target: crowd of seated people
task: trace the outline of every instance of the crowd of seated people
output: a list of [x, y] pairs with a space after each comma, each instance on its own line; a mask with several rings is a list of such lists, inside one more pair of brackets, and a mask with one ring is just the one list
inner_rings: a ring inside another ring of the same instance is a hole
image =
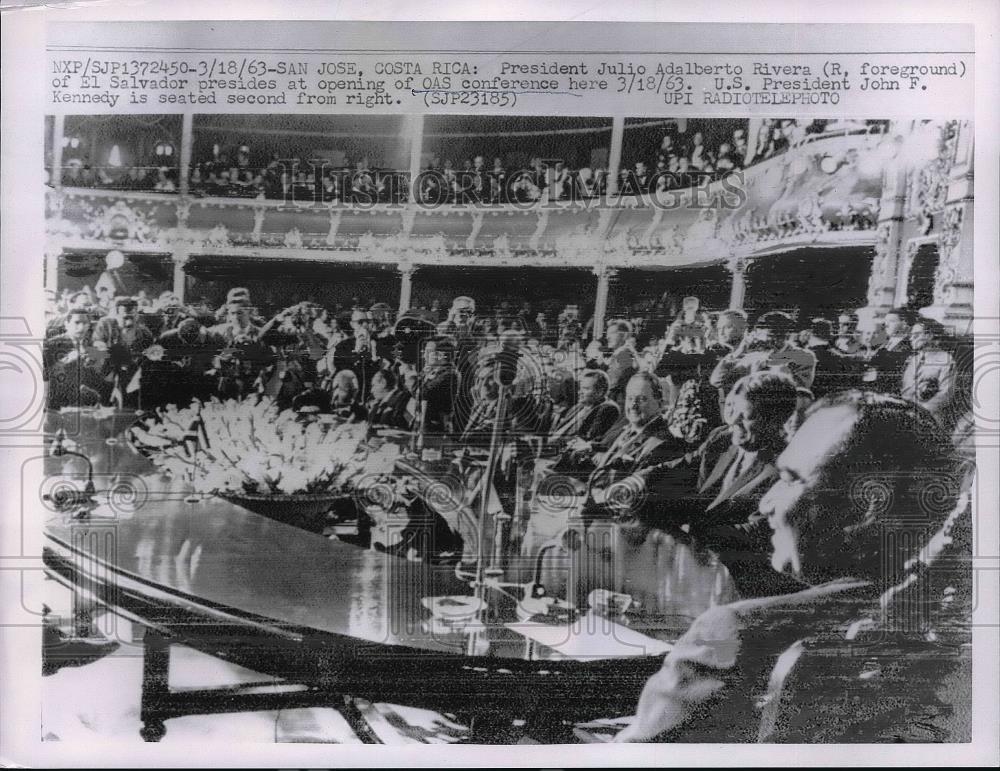
[[[415, 196], [424, 203], [529, 203], [541, 201], [572, 201], [598, 198], [610, 190], [607, 168], [573, 167], [562, 160], [533, 157], [526, 168], [513, 168], [498, 156], [475, 155], [458, 160], [433, 156], [412, 186], [408, 171], [375, 166], [366, 158], [334, 165], [313, 159], [272, 157], [266, 162], [253, 154], [249, 145], [241, 143], [231, 151], [215, 143], [209, 157], [195, 158], [188, 172], [188, 190], [194, 195], [317, 202], [399, 203], [409, 200], [411, 186]], [[810, 135], [844, 127], [845, 121], [769, 119], [739, 122], [739, 126], [730, 130], [731, 122], [691, 121], [683, 133], [671, 125], [663, 134], [659, 146], [644, 150], [620, 169], [617, 190], [620, 195], [643, 195], [692, 186], [778, 155]], [[172, 193], [179, 191], [178, 170], [170, 166], [95, 166], [76, 156], [64, 162], [60, 178], [64, 186]]]
[[[456, 297], [443, 317], [438, 307], [414, 310], [395, 321], [388, 305], [359, 303], [344, 314], [303, 302], [262, 318], [247, 289], [235, 287], [220, 308], [184, 304], [170, 291], [153, 298], [81, 291], [51, 298], [44, 355], [49, 407], [112, 405], [148, 409], [171, 402], [268, 394], [288, 409], [440, 437], [472, 451], [488, 448], [497, 431], [510, 449], [494, 483], [502, 505], [510, 506], [512, 465], [526, 464], [535, 478], [575, 479], [587, 495], [580, 513], [585, 523], [607, 518], [641, 533], [653, 527], [709, 547], [727, 567], [745, 604], [710, 610], [674, 648], [643, 692], [635, 718], [617, 738], [623, 741], [692, 734], [712, 723], [692, 719], [707, 696], [734, 678], [751, 691], [787, 645], [820, 631], [789, 610], [788, 603], [807, 610], [833, 603], [839, 613], [865, 613], [904, 572], [884, 576], [885, 564], [902, 567], [927, 541], [900, 540], [907, 553], [884, 558], [882, 524], [916, 499], [919, 475], [950, 469], [968, 417], [967, 377], [941, 324], [900, 307], [862, 326], [851, 312], [797, 322], [791, 314], [771, 309], [750, 320], [742, 310], [707, 311], [694, 296], [683, 299], [674, 319], [645, 319], [645, 334], [628, 318], [612, 318], [598, 338], [586, 344], [578, 307], [568, 306], [555, 318], [504, 302], [488, 313], [471, 296]], [[845, 480], [873, 469], [889, 476], [891, 513], [861, 511]], [[711, 658], [700, 641], [704, 635], [732, 642], [727, 659]], [[953, 528], [949, 502], [929, 526]], [[782, 633], [754, 637], [762, 617]], [[697, 671], [702, 691], [680, 670]]]
[[[154, 298], [116, 293], [114, 282], [98, 281], [96, 293], [88, 288], [51, 299], [45, 352], [50, 406], [110, 403], [111, 398], [139, 407], [213, 396], [240, 398], [264, 392], [290, 407], [298, 400], [326, 405], [326, 396], [351, 394], [353, 415], [374, 411], [399, 428], [410, 428], [419, 410], [399, 395], [418, 396], [424, 371], [455, 373], [457, 384], [446, 376], [453, 404], [438, 396], [425, 420], [459, 437], [481, 401], [496, 397], [478, 384], [483, 366], [505, 354], [517, 362], [513, 391], [522, 402], [515, 420], [523, 430], [544, 434], [554, 429], [561, 440], [580, 439], [566, 422], [570, 417], [586, 424], [587, 441], [612, 411], [583, 409], [579, 404], [624, 406], [631, 376], [643, 371], [655, 378], [665, 417], [674, 417], [673, 432], [689, 444], [701, 442], [725, 420], [726, 396], [741, 379], [762, 371], [780, 371], [789, 378], [801, 400], [811, 400], [855, 387], [898, 395], [926, 408], [949, 431], [961, 417], [963, 380], [942, 325], [901, 307], [860, 328], [855, 313], [798, 321], [782, 311], [761, 312], [750, 324], [743, 311], [708, 312], [695, 297], [685, 297], [671, 319], [660, 301], [646, 309], [646, 315], [610, 319], [602, 333], [587, 342], [592, 321], [582, 322], [579, 305], [568, 305], [559, 313], [502, 300], [488, 313], [468, 297], [456, 298], [445, 315], [438, 301], [404, 315], [422, 336], [420, 345], [396, 337], [398, 325], [388, 304], [353, 302], [351, 307], [327, 308], [305, 301], [264, 316], [246, 288], [232, 288], [219, 309], [202, 302], [185, 305], [169, 290]], [[353, 372], [354, 379], [336, 378], [344, 369]]]
[[265, 165], [252, 164], [250, 146], [242, 144], [231, 157], [215, 145], [211, 159], [201, 160], [192, 165], [189, 181], [189, 189], [193, 195], [247, 198], [260, 198], [308, 203], [389, 203], [407, 201], [407, 175], [400, 171], [374, 167], [365, 157], [352, 164], [337, 165], [309, 158], [282, 158], [275, 154]]
[[[475, 155], [458, 160], [434, 156], [411, 186], [408, 171], [378, 167], [365, 158], [335, 165], [307, 158], [281, 158], [275, 155], [266, 161], [253, 155], [249, 144], [240, 144], [231, 151], [215, 143], [209, 157], [195, 158], [188, 172], [188, 190], [194, 195], [332, 203], [395, 203], [408, 201], [411, 190], [424, 203], [529, 203], [541, 201], [574, 201], [601, 197], [610, 190], [607, 168], [573, 167], [561, 160], [533, 157], [526, 168], [513, 168], [498, 156]], [[620, 168], [617, 188], [619, 195], [642, 195], [693, 186], [706, 178], [715, 180], [731, 172], [778, 155], [810, 135], [845, 128], [846, 121], [770, 119], [740, 122], [736, 129], [711, 120], [691, 121], [683, 133], [671, 125], [663, 134], [659, 146], [640, 151], [639, 157]], [[179, 191], [178, 169], [172, 166], [95, 166], [79, 156], [64, 161], [60, 179], [63, 186], [174, 193]], [[870, 128], [885, 121], [866, 121], [862, 125]]]
[[71, 158], [62, 165], [61, 184], [67, 187], [78, 187], [108, 189], [124, 191], [137, 191], [174, 193], [178, 191], [177, 180], [177, 169], [169, 166], [94, 166], [80, 158]]

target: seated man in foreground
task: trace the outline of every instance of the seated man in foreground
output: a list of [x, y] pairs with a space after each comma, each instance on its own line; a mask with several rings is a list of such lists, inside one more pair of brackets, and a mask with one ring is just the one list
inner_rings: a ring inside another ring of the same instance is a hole
[[[948, 443], [928, 412], [896, 397], [852, 390], [817, 402], [776, 462], [779, 477], [759, 505], [772, 531], [772, 567], [800, 580], [802, 589], [783, 595], [746, 600], [711, 609], [699, 617], [666, 657], [662, 668], [644, 687], [634, 719], [615, 741], [746, 741], [751, 740], [870, 741], [907, 739], [927, 710], [934, 710], [957, 741], [968, 740], [960, 705], [939, 704], [937, 694], [949, 690], [956, 699], [971, 699], [968, 668], [939, 641], [947, 634], [967, 635], [967, 626], [952, 624], [933, 636], [931, 612], [942, 607], [925, 583], [933, 577], [933, 558], [943, 550], [966, 513], [967, 497], [958, 495], [954, 460]], [[793, 712], [784, 724], [760, 719], [759, 698], [768, 688], [780, 656], [783, 663], [826, 647], [819, 675], [802, 686], [814, 702]], [[848, 655], [864, 629], [876, 629], [876, 636], [859, 656]], [[930, 503], [926, 493], [931, 489], [943, 494]], [[875, 645], [891, 642], [880, 659]]]

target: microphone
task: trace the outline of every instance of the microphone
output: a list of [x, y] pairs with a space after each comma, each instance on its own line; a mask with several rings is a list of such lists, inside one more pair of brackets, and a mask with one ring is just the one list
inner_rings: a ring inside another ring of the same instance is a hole
[[[54, 493], [44, 495], [42, 500], [51, 501], [58, 510], [64, 510], [78, 506], [85, 507], [94, 503], [93, 496], [96, 491], [93, 478], [93, 463], [87, 455], [68, 448], [65, 430], [60, 428], [57, 432], [51, 444], [50, 454], [54, 457], [72, 456], [80, 458], [87, 463], [87, 481], [83, 491], [59, 488]], [[83, 510], [77, 516], [84, 516], [87, 512]]]
[[518, 352], [509, 350], [502, 350], [495, 355], [494, 360], [495, 369], [494, 374], [495, 382], [502, 387], [509, 388], [514, 382], [517, 376]]

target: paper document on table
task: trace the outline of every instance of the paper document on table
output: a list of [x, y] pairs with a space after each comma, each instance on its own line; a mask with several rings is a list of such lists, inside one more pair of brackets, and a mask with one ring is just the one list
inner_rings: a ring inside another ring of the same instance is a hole
[[602, 659], [663, 655], [672, 649], [671, 643], [655, 639], [610, 619], [587, 613], [568, 626], [529, 621], [507, 624], [508, 628], [571, 659], [592, 661]]

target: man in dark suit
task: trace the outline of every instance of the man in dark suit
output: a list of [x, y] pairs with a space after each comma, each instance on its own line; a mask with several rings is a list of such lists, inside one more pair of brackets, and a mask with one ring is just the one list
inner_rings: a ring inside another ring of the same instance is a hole
[[682, 442], [671, 434], [662, 412], [663, 395], [661, 383], [652, 373], [640, 372], [631, 377], [625, 389], [625, 418], [618, 421], [609, 433], [602, 438], [606, 443], [616, 426], [621, 427], [609, 444], [593, 445], [591, 449], [600, 451], [579, 460], [578, 471], [589, 471], [588, 486], [592, 492], [594, 503], [603, 505], [607, 492], [621, 480], [631, 476], [642, 470], [661, 465], [679, 455]]
[[728, 392], [734, 382], [751, 373], [767, 369], [780, 368], [790, 373], [799, 387], [810, 388], [815, 375], [816, 359], [811, 352], [792, 346], [788, 339], [793, 323], [791, 317], [782, 312], [774, 311], [763, 314], [755, 323], [753, 333], [744, 338], [734, 351], [720, 359], [710, 378], [711, 384]]
[[[947, 551], [963, 517], [968, 518], [968, 502], [958, 496], [954, 463], [946, 437], [927, 412], [893, 396], [851, 390], [817, 402], [776, 462], [780, 475], [759, 503], [771, 531], [771, 566], [799, 582], [799, 589], [712, 608], [699, 617], [667, 654], [661, 670], [646, 683], [633, 718], [615, 741], [928, 741], [968, 741], [971, 682], [971, 661], [963, 649], [970, 645], [971, 587], [966, 581], [956, 593], [958, 612], [930, 599], [937, 560], [963, 553]], [[794, 661], [796, 675], [777, 697], [792, 703], [780, 719], [767, 720], [768, 706], [760, 710], [760, 693], [773, 690], [775, 675]], [[858, 475], [877, 471], [886, 495], [858, 496], [853, 484]], [[922, 512], [920, 527], [902, 530], [913, 537], [886, 538], [918, 510]], [[923, 503], [929, 474], [940, 488], [940, 504], [929, 508]]]
[[353, 336], [347, 338], [336, 345], [334, 349], [333, 361], [336, 371], [347, 369], [353, 371], [358, 379], [362, 398], [367, 399], [370, 394], [372, 378], [382, 367], [383, 362], [372, 334], [372, 317], [368, 311], [356, 310], [352, 313], [351, 322]]
[[811, 319], [810, 336], [807, 348], [816, 358], [815, 373], [811, 390], [817, 399], [830, 393], [854, 387], [860, 384], [862, 361], [857, 358], [839, 352], [832, 346], [833, 330], [832, 321], [818, 317]]
[[395, 374], [392, 370], [384, 369], [377, 372], [372, 378], [371, 390], [372, 398], [368, 408], [368, 418], [370, 423], [398, 429], [407, 429], [409, 425], [409, 415], [407, 409], [411, 396], [400, 388]]
[[913, 351], [909, 338], [911, 325], [914, 321], [914, 314], [903, 308], [894, 308], [887, 313], [884, 320], [885, 324], [886, 342], [873, 353], [869, 361], [869, 370], [865, 386], [881, 392], [900, 394], [902, 386], [902, 376], [908, 359]]
[[95, 347], [91, 338], [92, 321], [89, 308], [74, 308], [66, 315], [64, 327], [66, 332], [46, 339], [43, 350], [43, 377], [48, 385], [48, 408], [55, 409], [66, 407], [94, 406], [106, 403], [110, 390], [110, 385], [106, 379], [109, 368], [106, 352]]
[[459, 398], [459, 376], [454, 367], [455, 346], [448, 338], [434, 338], [427, 341], [423, 350], [423, 368], [420, 374], [415, 395], [418, 401], [417, 417], [421, 424], [417, 429], [433, 434], [444, 434], [452, 431], [452, 427], [455, 405]]
[[607, 345], [603, 363], [606, 368], [609, 384], [609, 398], [621, 406], [626, 386], [631, 377], [638, 369], [637, 357], [629, 342], [632, 332], [631, 326], [626, 320], [614, 320], [607, 325], [606, 340]]
[[620, 416], [620, 410], [617, 404], [607, 398], [608, 386], [607, 374], [598, 370], [590, 370], [583, 373], [580, 378], [576, 404], [566, 410], [554, 423], [548, 437], [549, 446], [562, 446], [568, 439], [577, 438], [586, 441], [593, 441], [607, 432]]
[[796, 410], [796, 383], [786, 372], [762, 371], [742, 378], [734, 385], [726, 401], [725, 425], [716, 429], [698, 449], [678, 458], [649, 478], [642, 472], [623, 482], [626, 486], [637, 485], [631, 495], [648, 502], [640, 516], [649, 525], [669, 530], [686, 524], [691, 535], [708, 542], [715, 548], [753, 551], [760, 547], [757, 508], [761, 497], [778, 476], [773, 460], [785, 447], [784, 425]]

